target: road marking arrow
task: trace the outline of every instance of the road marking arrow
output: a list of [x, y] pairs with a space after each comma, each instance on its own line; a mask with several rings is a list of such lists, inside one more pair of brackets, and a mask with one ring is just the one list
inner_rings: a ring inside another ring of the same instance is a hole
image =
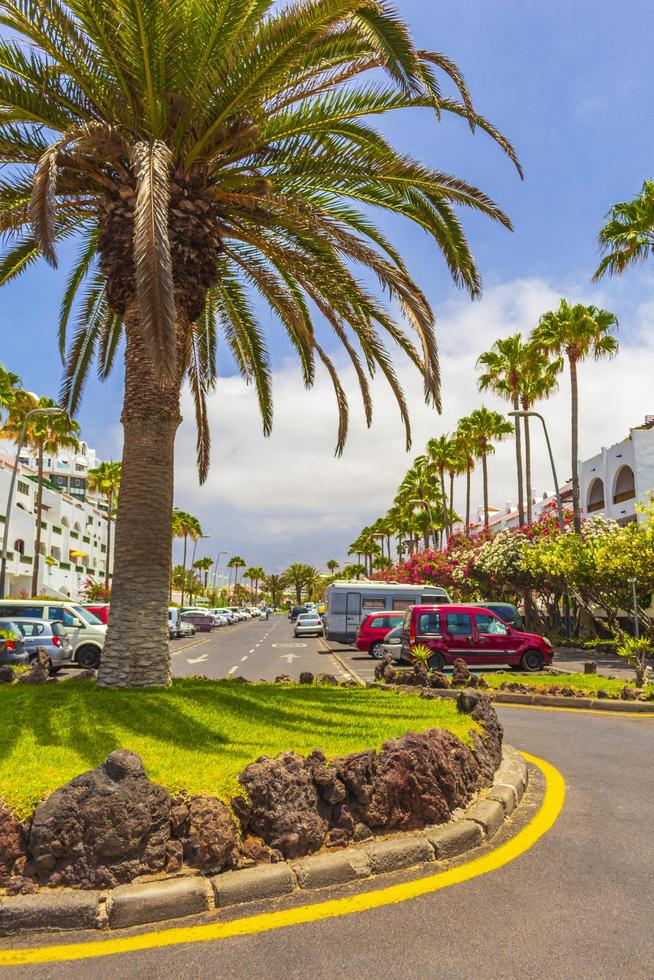
[[290, 654], [281, 655], [280, 659], [283, 659], [287, 661], [287, 663], [291, 664], [294, 659], [299, 659], [299, 655], [292, 653], [288, 653]]
[[208, 654], [204, 654], [196, 658], [188, 659], [187, 657], [187, 663], [194, 664], [206, 661], [209, 659]]

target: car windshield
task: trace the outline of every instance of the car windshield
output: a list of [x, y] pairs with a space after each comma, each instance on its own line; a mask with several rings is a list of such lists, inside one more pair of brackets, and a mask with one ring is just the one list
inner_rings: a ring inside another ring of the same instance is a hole
[[104, 625], [100, 619], [94, 614], [81, 606], [76, 605], [69, 608], [82, 619], [87, 623], [91, 625]]

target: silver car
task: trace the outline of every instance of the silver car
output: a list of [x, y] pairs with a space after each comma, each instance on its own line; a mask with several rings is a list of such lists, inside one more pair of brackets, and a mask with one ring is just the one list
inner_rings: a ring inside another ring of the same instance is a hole
[[402, 645], [402, 640], [403, 624], [400, 624], [385, 635], [380, 647], [380, 655], [382, 658], [389, 655], [399, 663]]
[[22, 639], [27, 653], [27, 661], [30, 662], [36, 659], [38, 648], [46, 650], [49, 660], [51, 669], [54, 673], [63, 666], [71, 663], [73, 659], [73, 645], [61, 622], [29, 618], [14, 618], [0, 621], [0, 627], [9, 630]]
[[304, 635], [313, 635], [322, 636], [324, 633], [324, 625], [322, 620], [317, 612], [307, 612], [299, 615], [295, 621], [294, 632], [294, 636], [297, 637]]

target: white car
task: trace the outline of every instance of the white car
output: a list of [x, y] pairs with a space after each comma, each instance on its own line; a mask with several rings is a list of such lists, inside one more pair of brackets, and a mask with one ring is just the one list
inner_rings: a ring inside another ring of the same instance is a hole
[[237, 619], [232, 610], [226, 607], [216, 607], [209, 610], [213, 616], [219, 616], [226, 620], [227, 624], [230, 625], [236, 622]]
[[295, 621], [294, 636], [297, 637], [304, 635], [311, 635], [322, 636], [324, 633], [324, 625], [322, 620], [317, 612], [307, 612], [299, 615]]

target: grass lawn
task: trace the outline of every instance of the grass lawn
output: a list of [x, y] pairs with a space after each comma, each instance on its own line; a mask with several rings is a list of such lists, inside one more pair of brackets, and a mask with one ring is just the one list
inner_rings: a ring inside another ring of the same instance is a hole
[[74, 680], [40, 687], [0, 685], [0, 798], [22, 817], [30, 813], [42, 797], [101, 761], [116, 748], [128, 748], [141, 755], [150, 778], [174, 792], [181, 790], [227, 798], [240, 790], [235, 775], [259, 756], [293, 750], [306, 754], [319, 747], [330, 757], [379, 746], [388, 738], [434, 727], [446, 727], [465, 741], [473, 724], [468, 716], [459, 714], [453, 701], [426, 700], [376, 689], [261, 685], [179, 679], [166, 691], [98, 691], [92, 682]]
[[[482, 674], [491, 688], [497, 688], [503, 683], [517, 683], [545, 688], [558, 687], [568, 687], [592, 693], [600, 689], [618, 695], [627, 682], [621, 678], [613, 680], [599, 675], [588, 675], [581, 673], [573, 673], [557, 675], [541, 674], [537, 673], [529, 674], [506, 672], [496, 673], [491, 672]], [[644, 691], [648, 693], [654, 690], [654, 685], [645, 685]], [[628, 686], [636, 688], [633, 682], [629, 682]]]

